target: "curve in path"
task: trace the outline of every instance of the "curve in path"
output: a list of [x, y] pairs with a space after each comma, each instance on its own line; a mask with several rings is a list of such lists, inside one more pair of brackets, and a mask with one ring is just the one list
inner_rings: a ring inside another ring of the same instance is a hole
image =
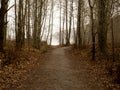
[[21, 90], [106, 90], [98, 86], [98, 84], [94, 81], [94, 77], [89, 74], [89, 70], [87, 70], [86, 66], [83, 64], [76, 61], [75, 58], [68, 58], [68, 56], [66, 56], [65, 51], [66, 48], [58, 48], [53, 50], [49, 52], [48, 51], [45, 55], [44, 60], [39, 60], [38, 64], [36, 66], [31, 73], [29, 78], [27, 79], [22, 88], [18, 89]]

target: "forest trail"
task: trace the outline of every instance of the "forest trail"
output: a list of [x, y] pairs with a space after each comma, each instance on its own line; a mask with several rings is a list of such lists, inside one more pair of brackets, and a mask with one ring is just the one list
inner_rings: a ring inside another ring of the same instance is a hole
[[48, 53], [45, 53], [43, 60], [39, 60], [39, 61], [30, 73], [30, 75], [26, 81], [24, 81], [22, 87], [14, 90], [106, 90], [99, 86], [99, 82], [97, 82], [94, 80], [94, 76], [90, 75], [88, 67], [81, 62], [78, 62], [75, 57], [70, 56], [66, 55], [65, 50], [69, 48], [68, 47], [65, 47], [61, 48], [57, 48], [47, 52]]

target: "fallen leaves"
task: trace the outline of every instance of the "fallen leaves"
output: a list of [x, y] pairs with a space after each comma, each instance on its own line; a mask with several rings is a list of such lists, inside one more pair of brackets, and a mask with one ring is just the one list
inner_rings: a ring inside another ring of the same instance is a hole
[[[114, 75], [110, 75], [109, 73], [109, 69], [113, 68], [114, 69], [112, 66], [113, 63], [112, 60], [105, 60], [107, 59], [93, 61], [91, 62], [90, 50], [89, 48], [80, 50], [72, 48], [71, 48], [67, 51], [68, 55], [73, 56], [78, 59], [80, 60], [78, 61], [85, 63], [88, 68], [90, 71], [90, 72], [94, 77], [94, 78], [96, 81], [97, 83], [98, 81], [102, 84], [100, 85], [103, 86], [107, 88], [109, 90], [120, 90], [120, 85], [113, 82], [113, 81], [115, 77]], [[116, 64], [118, 64], [117, 62]]]
[[17, 62], [14, 63], [11, 63], [7, 65], [3, 66], [5, 67], [0, 68], [0, 90], [5, 89], [11, 88], [9, 89], [11, 89], [15, 87], [21, 87], [21, 82], [26, 79], [27, 79], [29, 71], [32, 70], [32, 67], [35, 66], [37, 61], [40, 57], [40, 51], [36, 50], [32, 51], [24, 50], [26, 51], [22, 50], [23, 51], [19, 52], [19, 56], [17, 55], [18, 57], [14, 58], [18, 60], [13, 60]]

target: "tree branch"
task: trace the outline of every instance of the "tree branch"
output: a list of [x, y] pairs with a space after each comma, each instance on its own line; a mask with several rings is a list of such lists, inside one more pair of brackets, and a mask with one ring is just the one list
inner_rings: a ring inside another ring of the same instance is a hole
[[7, 13], [10, 9], [14, 7], [14, 5], [13, 5], [4, 13]]

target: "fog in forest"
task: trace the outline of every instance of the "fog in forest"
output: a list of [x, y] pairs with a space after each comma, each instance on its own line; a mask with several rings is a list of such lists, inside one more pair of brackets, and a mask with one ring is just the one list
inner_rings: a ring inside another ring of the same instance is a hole
[[0, 90], [17, 90], [18, 88], [21, 90], [50, 90], [48, 89], [55, 90], [120, 90], [120, 0], [0, 0]]

